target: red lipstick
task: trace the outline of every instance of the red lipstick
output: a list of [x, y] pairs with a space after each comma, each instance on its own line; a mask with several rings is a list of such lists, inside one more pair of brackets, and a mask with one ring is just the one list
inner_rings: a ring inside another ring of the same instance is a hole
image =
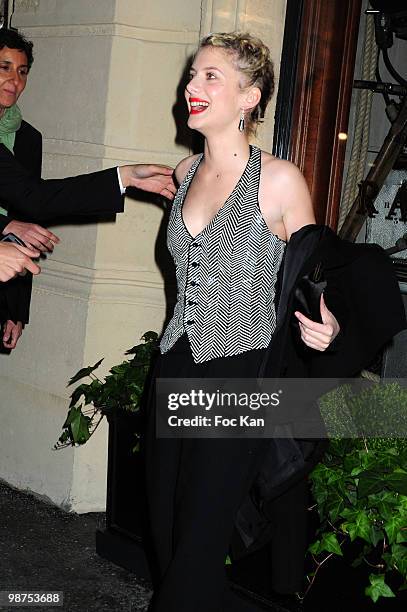
[[201, 99], [197, 98], [191, 98], [189, 99], [190, 109], [190, 114], [198, 114], [204, 111], [208, 108], [209, 104], [206, 100]]

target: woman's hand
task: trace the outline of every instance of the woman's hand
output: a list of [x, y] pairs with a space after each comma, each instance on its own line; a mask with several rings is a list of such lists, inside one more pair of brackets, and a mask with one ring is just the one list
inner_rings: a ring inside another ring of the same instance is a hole
[[322, 293], [320, 301], [320, 311], [322, 323], [318, 323], [308, 318], [304, 315], [297, 311], [294, 313], [299, 322], [301, 338], [306, 345], [314, 350], [325, 351], [339, 333], [340, 329], [339, 323], [331, 311], [327, 307]]
[[3, 333], [3, 339], [2, 337], [4, 347], [8, 349], [14, 349], [16, 346], [19, 339], [22, 334], [23, 324], [19, 321], [16, 323], [8, 319], [5, 323]]

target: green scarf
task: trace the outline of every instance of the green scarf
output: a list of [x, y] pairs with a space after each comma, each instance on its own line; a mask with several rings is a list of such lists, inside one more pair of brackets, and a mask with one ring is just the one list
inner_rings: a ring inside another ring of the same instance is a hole
[[[4, 144], [13, 154], [16, 131], [20, 128], [22, 120], [21, 111], [16, 103], [12, 107], [6, 108], [4, 113], [0, 119], [0, 143]], [[0, 207], [0, 214], [7, 214], [7, 212], [4, 208]]]

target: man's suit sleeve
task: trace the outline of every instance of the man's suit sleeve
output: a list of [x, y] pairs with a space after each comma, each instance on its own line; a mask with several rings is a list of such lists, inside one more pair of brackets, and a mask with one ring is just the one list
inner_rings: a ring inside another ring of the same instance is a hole
[[73, 215], [90, 215], [123, 212], [123, 197], [120, 191], [116, 168], [101, 171], [64, 179], [50, 180], [43, 180], [32, 177], [16, 160], [4, 145], [0, 145], [0, 200], [13, 207], [13, 210], [38, 221]]

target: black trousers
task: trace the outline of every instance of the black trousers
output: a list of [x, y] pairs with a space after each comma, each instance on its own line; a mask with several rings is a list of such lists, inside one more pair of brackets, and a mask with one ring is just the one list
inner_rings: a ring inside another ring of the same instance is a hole
[[[258, 609], [230, 591], [225, 574], [225, 562], [238, 508], [250, 488], [268, 442], [263, 439], [171, 439], [156, 438], [154, 408], [151, 401], [145, 445], [148, 510], [154, 565], [153, 569], [155, 592], [151, 609], [155, 612], [194, 612], [253, 611]], [[193, 364], [188, 344], [183, 337], [170, 353], [160, 357], [156, 370], [156, 377], [210, 377], [223, 376], [246, 377], [255, 376], [262, 351], [254, 351], [234, 357], [214, 360], [205, 364]]]

